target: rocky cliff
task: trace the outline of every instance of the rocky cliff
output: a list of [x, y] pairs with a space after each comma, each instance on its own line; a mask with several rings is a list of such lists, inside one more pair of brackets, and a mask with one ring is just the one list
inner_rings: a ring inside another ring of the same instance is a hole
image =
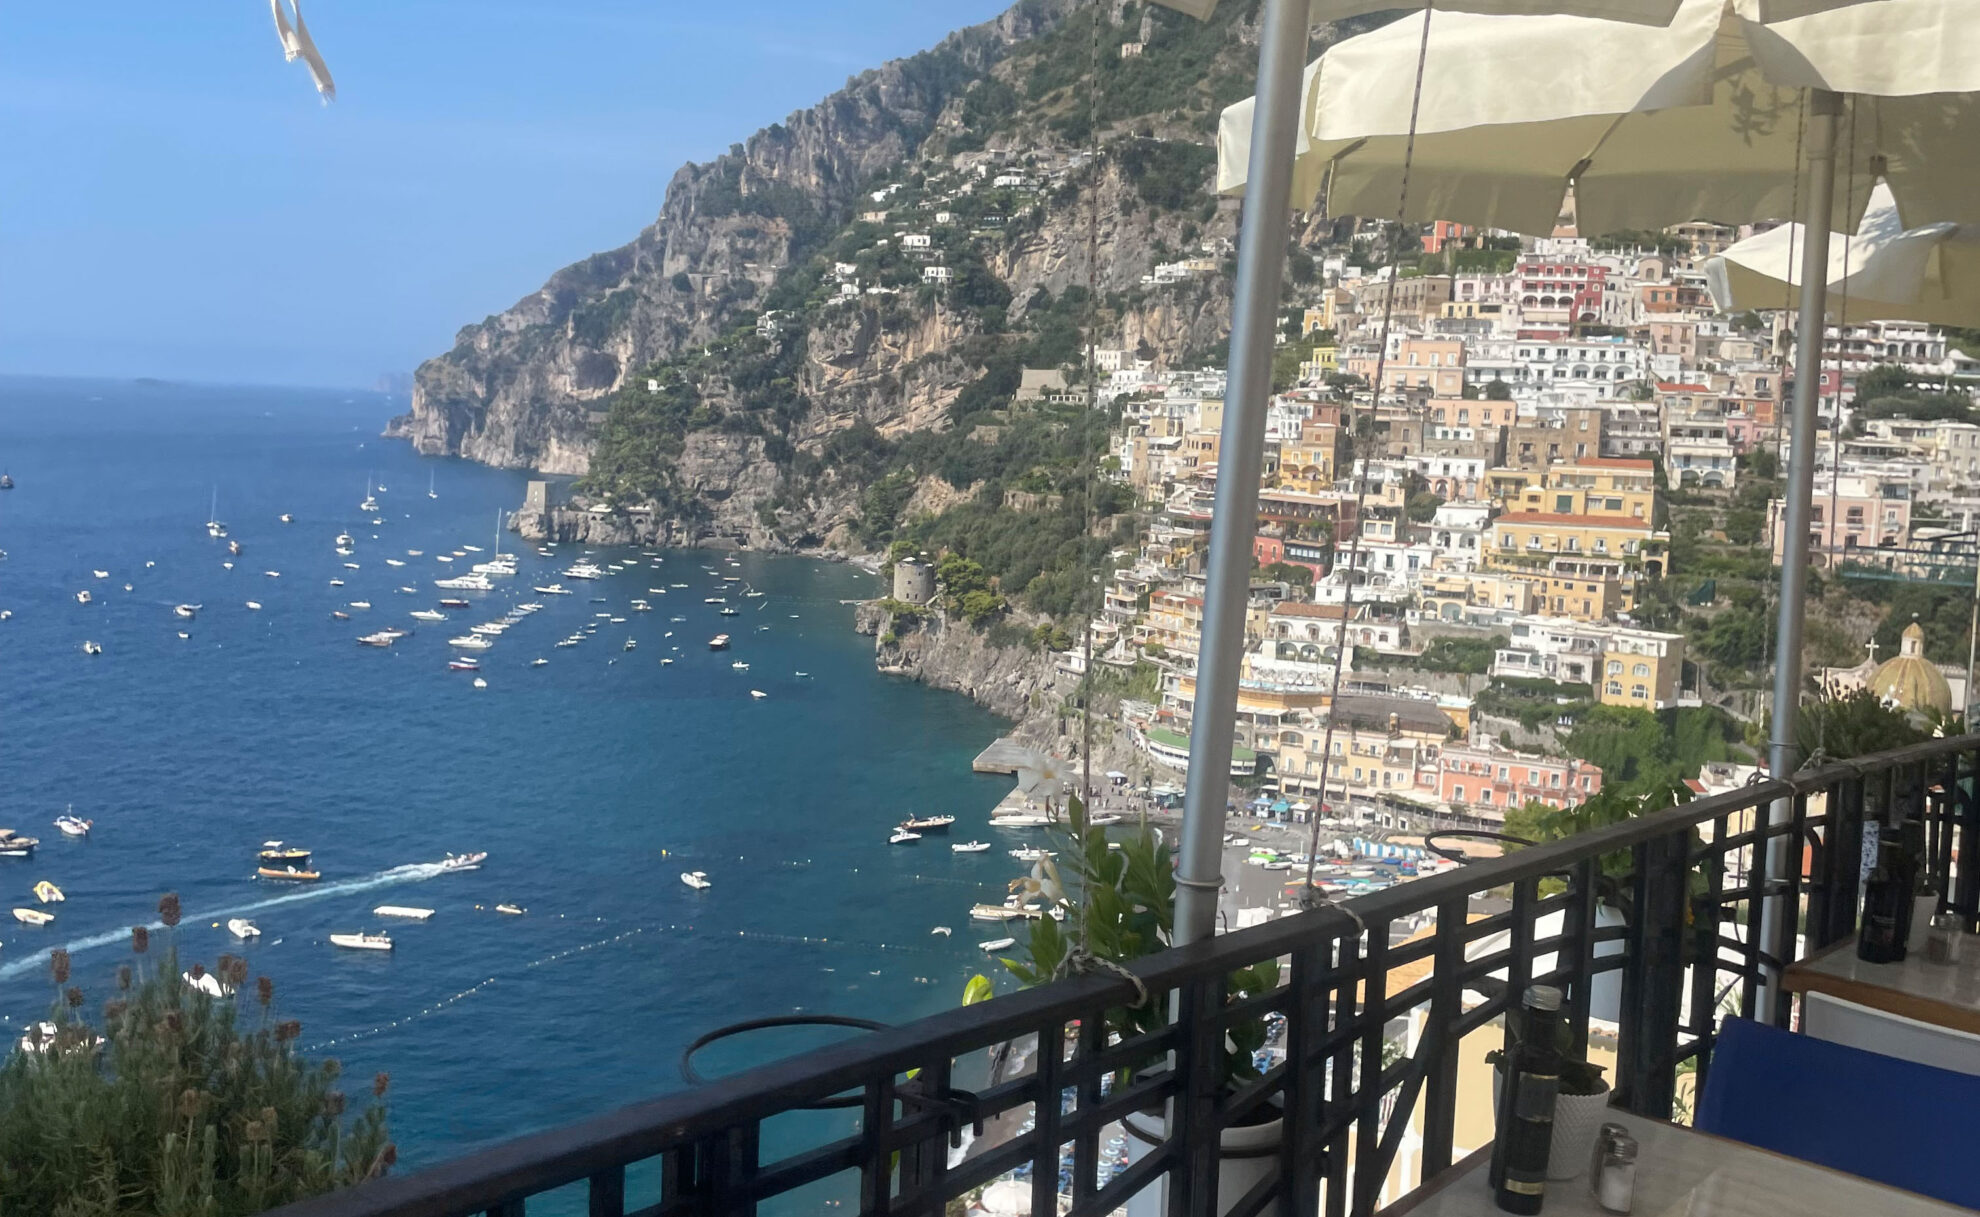
[[686, 165], [672, 177], [657, 219], [632, 242], [559, 271], [541, 288], [503, 312], [460, 330], [453, 348], [416, 370], [411, 413], [393, 420], [386, 434], [409, 438], [422, 453], [455, 454], [494, 465], [570, 473], [585, 470], [601, 401], [649, 363], [710, 340], [739, 311], [752, 307], [797, 256], [847, 220], [862, 188], [916, 151], [958, 95], [1009, 50], [1060, 20], [1075, 0], [1028, 0], [991, 22], [958, 32], [928, 52], [865, 72], [819, 104], [766, 128], [710, 163]]
[[997, 714], [1017, 721], [1042, 722], [1077, 681], [1057, 672], [1051, 653], [1032, 651], [1022, 647], [999, 647], [989, 642], [986, 634], [938, 613], [917, 619], [894, 615], [879, 601], [862, 604], [856, 612], [856, 631], [876, 638], [876, 663], [881, 671], [965, 694]]

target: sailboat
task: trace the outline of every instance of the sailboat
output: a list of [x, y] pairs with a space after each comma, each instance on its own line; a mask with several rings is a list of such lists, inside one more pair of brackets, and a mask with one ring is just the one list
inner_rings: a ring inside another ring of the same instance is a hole
[[380, 509], [375, 497], [372, 486], [372, 479], [368, 477], [366, 495], [359, 505], [361, 512], [374, 513]]
[[426, 496], [430, 499], [437, 499], [437, 493], [434, 486], [434, 475], [432, 470], [429, 470], [429, 489]]
[[206, 524], [209, 536], [213, 538], [223, 538], [228, 535], [226, 525], [218, 520], [217, 513], [217, 485], [213, 490], [209, 513], [209, 519]]

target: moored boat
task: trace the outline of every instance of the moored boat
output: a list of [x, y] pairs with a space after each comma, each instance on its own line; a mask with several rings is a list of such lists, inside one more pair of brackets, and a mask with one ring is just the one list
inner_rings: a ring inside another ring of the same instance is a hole
[[231, 918], [226, 923], [227, 928], [236, 938], [246, 939], [260, 936], [261, 932], [252, 920], [244, 918]]
[[707, 877], [705, 872], [694, 871], [681, 873], [681, 879], [684, 884], [696, 890], [705, 890], [712, 887], [712, 883]]
[[948, 813], [924, 817], [912, 817], [904, 821], [901, 826], [904, 829], [917, 832], [946, 832], [955, 821], [956, 817]]
[[375, 907], [373, 915], [421, 921], [429, 919], [434, 915], [435, 910], [428, 908], [392, 905], [388, 904]]
[[393, 943], [388, 934], [340, 933], [333, 933], [328, 936], [333, 945], [351, 949], [389, 951], [393, 950]]
[[888, 843], [896, 845], [913, 843], [921, 840], [921, 834], [901, 829], [897, 829], [890, 835]]
[[65, 835], [79, 837], [88, 836], [94, 821], [74, 816], [71, 811], [55, 818], [54, 825]]
[[980, 949], [986, 952], [992, 952], [1007, 949], [1016, 945], [1016, 939], [1011, 937], [1004, 937], [990, 940], [979, 943]]
[[972, 841], [965, 843], [956, 843], [951, 846], [953, 853], [978, 853], [988, 851], [991, 847], [990, 843], [982, 841]]
[[48, 880], [43, 880], [36, 883], [32, 890], [37, 901], [44, 904], [65, 901], [65, 896], [57, 886]]
[[17, 907], [12, 909], [13, 916], [20, 922], [35, 926], [45, 926], [54, 920], [54, 914], [35, 909]]
[[319, 880], [322, 875], [311, 866], [311, 851], [297, 848], [285, 848], [281, 842], [267, 842], [257, 856], [258, 860], [257, 876], [268, 879], [307, 882]]
[[500, 903], [495, 906], [495, 911], [502, 914], [514, 916], [524, 915], [525, 911], [522, 907], [508, 903]]
[[729, 649], [731, 645], [731, 637], [727, 634], [719, 634], [710, 639], [708, 646], [711, 651], [721, 651]]
[[39, 842], [37, 838], [21, 835], [10, 829], [0, 828], [0, 857], [30, 857]]

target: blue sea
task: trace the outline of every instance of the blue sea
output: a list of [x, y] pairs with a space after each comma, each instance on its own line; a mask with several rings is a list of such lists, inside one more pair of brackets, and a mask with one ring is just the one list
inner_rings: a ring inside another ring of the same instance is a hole
[[[1016, 867], [1003, 851], [955, 856], [941, 837], [889, 847], [889, 829], [907, 813], [955, 812], [954, 841], [976, 838], [1009, 779], [973, 777], [968, 762], [1005, 724], [962, 697], [880, 676], [843, 600], [877, 595], [877, 580], [842, 564], [743, 553], [599, 551], [638, 565], [558, 598], [530, 592], [581, 555], [573, 546], [546, 560], [506, 533], [522, 572], [490, 593], [437, 592], [432, 582], [483, 557], [471, 551], [448, 567], [436, 556], [472, 545], [493, 551], [497, 513], [520, 505], [527, 474], [420, 455], [377, 434], [403, 403], [366, 393], [14, 378], [0, 382], [0, 464], [18, 483], [0, 502], [0, 772], [0, 824], [43, 839], [32, 860], [0, 860], [0, 907], [32, 905], [33, 883], [51, 879], [68, 897], [44, 929], [0, 917], [0, 1031], [10, 1041], [51, 1002], [46, 952], [65, 946], [94, 1008], [129, 955], [128, 926], [155, 920], [158, 897], [176, 891], [186, 912], [176, 942], [187, 962], [243, 953], [316, 1054], [337, 1056], [358, 1080], [386, 1070], [402, 1171], [682, 1087], [679, 1052], [696, 1034], [738, 1018], [812, 1010], [899, 1022], [950, 1006], [986, 961], [966, 912], [973, 900], [999, 897]], [[527, 599], [544, 604], [483, 654], [484, 690], [448, 667], [449, 639]], [[306, 888], [256, 880], [255, 851], [268, 839], [310, 848], [324, 880]], [[728, 1045], [702, 1062], [714, 1074], [824, 1040], [793, 1033]], [[385, 928], [397, 944], [390, 954], [335, 949], [329, 933]], [[453, 594], [477, 603], [430, 627], [407, 616]], [[432, 862], [467, 849], [491, 853], [481, 871], [438, 875]], [[421, 628], [387, 650], [357, 646], [356, 635], [388, 625]], [[370, 911], [382, 902], [436, 909], [426, 923], [388, 923]], [[51, 822], [67, 808], [95, 822], [88, 839], [63, 838]], [[616, 616], [579, 647], [552, 645], [602, 613]], [[204, 529], [215, 499], [241, 557]], [[220, 923], [242, 914], [264, 935], [242, 945]], [[693, 892], [678, 876], [705, 870], [714, 887]], [[743, 615], [722, 619], [709, 596], [725, 594]], [[350, 559], [332, 552], [340, 530], [357, 538]], [[718, 630], [736, 636], [730, 653], [705, 647]], [[357, 509], [371, 484], [382, 524]], [[190, 623], [172, 615], [180, 602], [204, 605]], [[767, 594], [743, 599], [728, 574]]]

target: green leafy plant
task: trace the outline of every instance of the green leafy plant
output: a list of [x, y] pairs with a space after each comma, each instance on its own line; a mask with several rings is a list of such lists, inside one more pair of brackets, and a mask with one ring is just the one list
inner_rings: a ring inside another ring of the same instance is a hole
[[[58, 995], [51, 1014], [0, 1067], [0, 1213], [82, 1217], [239, 1217], [384, 1174], [397, 1158], [387, 1135], [384, 1073], [371, 1084], [372, 1102], [349, 1119], [337, 1061], [311, 1062], [297, 1046], [301, 1023], [276, 1016], [270, 978], [249, 982], [246, 960], [223, 955], [210, 972], [196, 963], [185, 974], [195, 981], [218, 982], [225, 996], [211, 996], [182, 980], [176, 949], [167, 941], [155, 969], [148, 964], [151, 934], [143, 926], [133, 930], [134, 962], [119, 969], [116, 995], [103, 1005], [98, 1023], [85, 1017], [83, 990], [67, 986], [70, 962], [65, 950], [52, 952], [51, 969]], [[176, 896], [161, 901], [161, 915], [169, 927], [179, 920]]]
[[[1111, 849], [1104, 827], [1091, 824], [1079, 797], [1068, 798], [1064, 870], [1049, 857], [1036, 863], [1030, 876], [1014, 883], [1014, 892], [1038, 899], [1049, 913], [1033, 922], [1023, 956], [999, 961], [1028, 988], [1095, 965], [1086, 960], [1122, 965], [1172, 946], [1176, 886], [1170, 846], [1161, 835], [1145, 824], [1124, 834]], [[1226, 1031], [1224, 1074], [1232, 1086], [1259, 1076], [1252, 1058], [1266, 1042], [1266, 1019], [1261, 1015], [1235, 1021]], [[1123, 1040], [1164, 1026], [1167, 1015], [1157, 1000], [1110, 1010], [1105, 1015], [1108, 1037]], [[1270, 991], [1279, 985], [1278, 961], [1268, 960], [1232, 972], [1227, 979], [1226, 1001], [1232, 1003]], [[1159, 1055], [1123, 1071], [1123, 1078], [1160, 1060]], [[1063, 922], [1050, 914], [1053, 909], [1063, 914]]]
[[[1558, 1093], [1573, 1096], [1591, 1096], [1603, 1093], [1609, 1088], [1603, 1076], [1604, 1067], [1592, 1064], [1587, 1060], [1586, 1041], [1576, 1037], [1565, 1019], [1557, 1022], [1557, 1048], [1563, 1061]], [[1523, 1043], [1527, 1031], [1524, 1007], [1508, 1012], [1507, 1018], [1514, 1048]], [[1484, 1059], [1496, 1069], [1504, 1069], [1508, 1056], [1505, 1049], [1492, 1049]]]

